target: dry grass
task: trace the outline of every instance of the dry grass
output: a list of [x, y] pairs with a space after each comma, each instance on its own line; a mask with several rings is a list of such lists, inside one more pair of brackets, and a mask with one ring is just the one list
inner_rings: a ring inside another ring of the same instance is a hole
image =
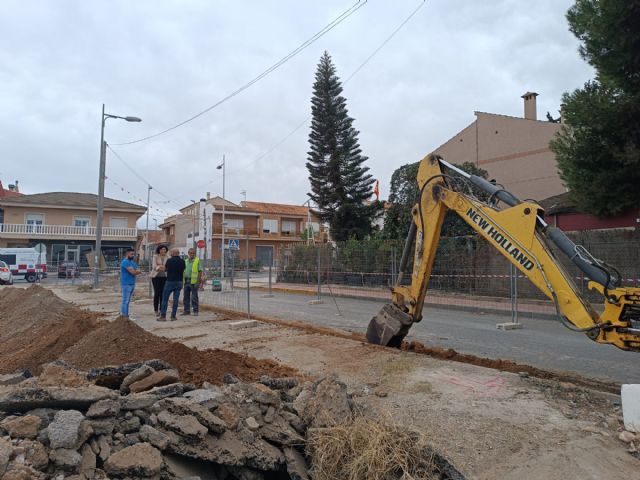
[[311, 475], [314, 480], [427, 480], [440, 478], [433, 461], [433, 453], [424, 434], [404, 429], [383, 420], [369, 418], [357, 415], [351, 423], [320, 429], [309, 430], [307, 448], [311, 463]]

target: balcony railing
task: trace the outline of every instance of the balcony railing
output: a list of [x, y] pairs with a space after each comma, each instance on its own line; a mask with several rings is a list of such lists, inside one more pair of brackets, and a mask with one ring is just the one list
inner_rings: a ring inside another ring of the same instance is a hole
[[[63, 238], [72, 237], [96, 237], [96, 227], [86, 226], [52, 225], [16, 224], [0, 224], [0, 237], [6, 237], [10, 236], [17, 237], [40, 237], [44, 238], [51, 237]], [[102, 238], [137, 238], [137, 228], [102, 227]]]
[[[255, 227], [236, 228], [232, 227], [226, 227], [225, 231], [225, 235], [230, 236], [244, 236], [248, 235], [251, 236], [256, 236], [260, 234]], [[213, 229], [213, 235], [222, 235], [222, 226], [216, 224]]]

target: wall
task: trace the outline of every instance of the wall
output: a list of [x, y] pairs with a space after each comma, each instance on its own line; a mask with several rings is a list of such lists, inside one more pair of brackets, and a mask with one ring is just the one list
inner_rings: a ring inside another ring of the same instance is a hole
[[548, 143], [561, 128], [560, 124], [499, 115], [476, 112], [477, 120], [434, 151], [452, 163], [460, 164], [466, 161], [473, 162], [479, 167], [487, 170], [490, 179], [494, 179], [519, 198], [540, 200], [566, 191], [560, 179], [554, 154], [549, 150]]
[[[49, 225], [74, 225], [74, 216], [90, 217], [91, 221], [91, 226], [95, 226], [96, 222], [96, 211], [92, 210], [47, 208], [37, 207], [21, 207], [5, 206], [4, 223], [9, 224], [26, 224], [26, 214], [44, 214], [44, 224]], [[105, 227], [110, 227], [111, 217], [126, 218], [128, 228], [135, 228], [137, 219], [143, 214], [139, 213], [116, 212], [105, 209], [103, 223]]]

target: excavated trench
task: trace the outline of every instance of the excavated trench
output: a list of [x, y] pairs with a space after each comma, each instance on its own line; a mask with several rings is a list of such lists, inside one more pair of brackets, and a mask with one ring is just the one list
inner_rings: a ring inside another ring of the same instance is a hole
[[[158, 478], [183, 478], [187, 476], [216, 479], [286, 479], [323, 478], [319, 472], [328, 462], [332, 467], [344, 457], [343, 450], [336, 451], [337, 458], [316, 456], [308, 447], [310, 432], [327, 431], [338, 426], [343, 429], [358, 414], [344, 384], [334, 378], [309, 379], [288, 366], [218, 349], [198, 350], [154, 335], [125, 319], [108, 322], [99, 315], [73, 306], [42, 287], [34, 286], [27, 289], [3, 288], [0, 292], [0, 375], [0, 435], [0, 448], [9, 460], [0, 464], [0, 474], [28, 475], [33, 479], [62, 474], [81, 474], [88, 478]], [[429, 446], [414, 455], [423, 469], [428, 459], [428, 471], [422, 478], [461, 480], [465, 479], [449, 461]], [[379, 479], [401, 478], [405, 467], [398, 467]], [[351, 458], [366, 454], [355, 450]], [[381, 440], [385, 451], [392, 447]]]

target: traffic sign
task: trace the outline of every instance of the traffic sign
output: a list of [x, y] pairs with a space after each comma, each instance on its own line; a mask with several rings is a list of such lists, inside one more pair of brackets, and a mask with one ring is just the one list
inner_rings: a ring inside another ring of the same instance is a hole
[[229, 250], [239, 250], [239, 240], [237, 239], [229, 239], [228, 244], [228, 246]]
[[197, 247], [201, 249], [205, 247], [205, 241], [201, 239], [202, 240], [198, 240], [196, 246], [197, 244]]

